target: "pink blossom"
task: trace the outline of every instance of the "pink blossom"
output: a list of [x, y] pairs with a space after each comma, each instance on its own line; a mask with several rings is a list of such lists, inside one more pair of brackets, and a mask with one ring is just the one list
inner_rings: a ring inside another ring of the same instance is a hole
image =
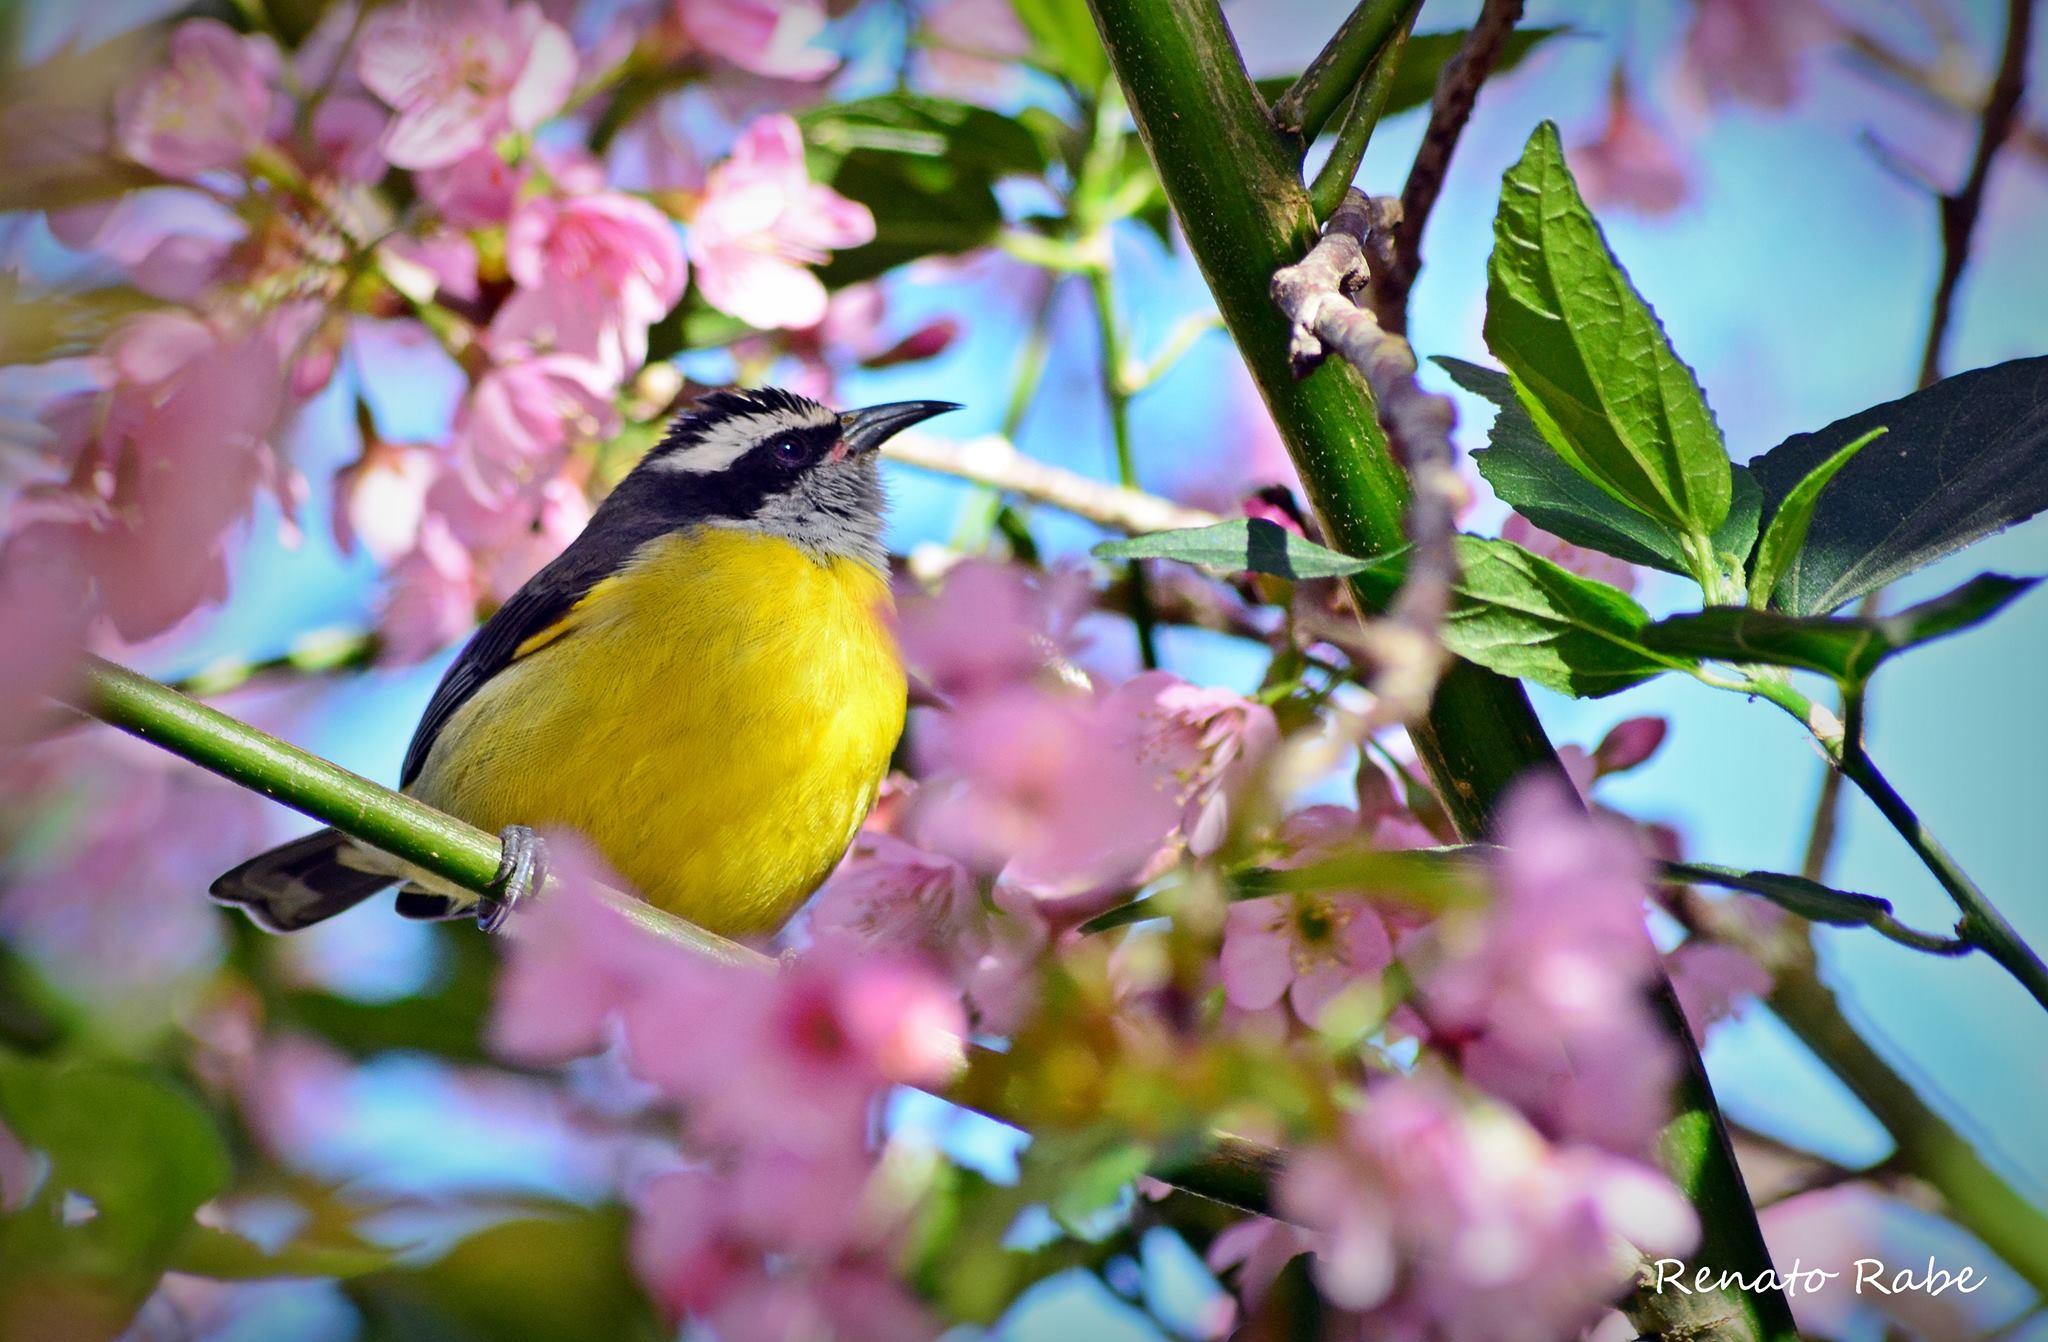
[[1639, 1250], [1653, 1256], [1686, 1252], [1698, 1236], [1691, 1208], [1679, 1192], [1649, 1168], [1588, 1148], [1551, 1148], [1513, 1112], [1496, 1105], [1463, 1103], [1439, 1079], [1423, 1074], [1374, 1086], [1336, 1144], [1304, 1151], [1287, 1165], [1276, 1194], [1286, 1218], [1317, 1236], [1313, 1274], [1329, 1303], [1359, 1313], [1364, 1336], [1440, 1338], [1447, 1342], [1550, 1342], [1590, 1323], [1632, 1279]]
[[1279, 740], [1278, 725], [1270, 708], [1226, 690], [1193, 686], [1168, 672], [1144, 673], [1111, 690], [1104, 711], [1114, 720], [1129, 720], [1136, 730], [1128, 746], [1139, 760], [1168, 781], [1182, 808], [1178, 831], [1189, 852], [1201, 857], [1215, 853], [1227, 836], [1233, 796], [1251, 781]]
[[847, 934], [877, 948], [925, 956], [955, 979], [978, 955], [986, 937], [979, 891], [971, 872], [951, 858], [923, 850], [888, 834], [862, 831], [809, 910], [812, 932], [820, 939]]
[[1603, 776], [1632, 770], [1649, 760], [1661, 746], [1668, 734], [1669, 724], [1665, 718], [1654, 716], [1640, 716], [1624, 720], [1608, 731], [1592, 753], [1599, 774]]
[[100, 608], [123, 638], [133, 641], [161, 633], [194, 608], [225, 593], [225, 533], [245, 512], [265, 474], [266, 438], [278, 414], [280, 375], [275, 351], [264, 337], [225, 340], [203, 323], [181, 314], [153, 313], [130, 321], [109, 340], [106, 359], [115, 383], [105, 395], [69, 398], [50, 407], [44, 418], [68, 442], [67, 453], [91, 463], [65, 491], [44, 491], [34, 502], [41, 524], [76, 529], [82, 561], [93, 578]]
[[262, 801], [146, 744], [105, 729], [85, 729], [8, 758], [0, 780], [0, 809], [18, 822], [38, 822], [39, 841], [11, 855], [8, 883], [0, 899], [0, 938], [34, 962], [43, 976], [69, 999], [97, 1007], [100, 1030], [144, 1036], [166, 1027], [213, 966], [221, 951], [219, 923], [205, 906], [161, 897], [190, 881], [192, 871], [208, 870], [260, 845], [264, 835]]
[[1181, 803], [1171, 779], [1140, 760], [1130, 745], [1138, 730], [1127, 703], [1021, 687], [977, 698], [930, 723], [913, 744], [925, 780], [915, 804], [914, 829], [922, 841], [1045, 901], [1068, 902], [1059, 916], [1089, 916], [1083, 902], [1127, 887], [1145, 869], [1180, 821]]
[[617, 381], [592, 360], [568, 354], [553, 354], [493, 367], [480, 378], [457, 413], [453, 429], [455, 461], [465, 483], [479, 499], [490, 505], [533, 492], [558, 471], [573, 442], [599, 440], [617, 431], [618, 417], [611, 395]]
[[697, 46], [751, 73], [777, 79], [814, 80], [830, 73], [837, 63], [836, 56], [813, 45], [825, 28], [826, 12], [820, 0], [671, 0], [683, 33]]
[[1788, 106], [1797, 95], [1801, 62], [1809, 49], [1833, 36], [1837, 25], [1824, 6], [1813, 0], [1697, 0], [1683, 43], [1684, 69], [1711, 101], [1735, 100], [1774, 110]]
[[759, 118], [743, 132], [730, 157], [710, 171], [704, 199], [690, 221], [689, 246], [703, 297], [714, 306], [760, 329], [813, 326], [827, 314], [827, 291], [808, 267], [823, 263], [832, 251], [865, 244], [875, 237], [874, 219], [867, 208], [809, 180], [799, 128], [790, 117], [778, 114]]
[[1493, 904], [1478, 922], [1449, 917], [1434, 930], [1432, 953], [1420, 956], [1417, 1007], [1440, 1045], [1456, 1055], [1468, 1080], [1520, 1106], [1541, 1129], [1558, 1140], [1589, 1141], [1630, 1156], [1646, 1152], [1668, 1114], [1678, 1060], [1651, 1012], [1648, 996], [1659, 966], [1644, 924], [1649, 863], [1633, 831], [1616, 820], [1587, 815], [1561, 783], [1539, 777], [1517, 786], [1502, 809]]
[[879, 1227], [860, 1208], [869, 1167], [866, 1162], [820, 1166], [747, 1155], [734, 1173], [724, 1177], [701, 1171], [668, 1174], [647, 1184], [636, 1196], [631, 1256], [639, 1277], [671, 1317], [698, 1319], [722, 1337], [781, 1342], [827, 1337], [892, 1342], [930, 1336], [936, 1329], [874, 1256], [888, 1242], [887, 1227]]
[[581, 485], [560, 474], [541, 483], [535, 504], [529, 509], [499, 513], [501, 529], [482, 561], [483, 589], [493, 602], [502, 603], [512, 596], [539, 569], [562, 552], [588, 524], [593, 508]]
[[1242, 1010], [1262, 1011], [1286, 998], [1299, 1020], [1313, 1028], [1332, 1001], [1354, 986], [1373, 986], [1394, 961], [1389, 932], [1379, 913], [1362, 896], [1338, 894], [1272, 896], [1232, 903], [1227, 916], [1219, 969], [1228, 1001]]
[[937, 593], [909, 592], [899, 595], [896, 635], [907, 664], [916, 676], [941, 695], [962, 701], [1040, 676], [1054, 662], [1071, 656], [1081, 646], [1076, 627], [1089, 599], [1085, 576], [1077, 569], [1034, 572], [1023, 567], [970, 559], [949, 568]]
[[656, 994], [645, 994], [623, 1014], [628, 1054], [636, 1072], [690, 1106], [691, 1133], [710, 1140], [738, 1145], [770, 1143], [791, 1152], [815, 1155], [858, 1143], [869, 1104], [890, 1084], [939, 1084], [963, 1062], [965, 1023], [956, 995], [922, 967], [827, 944], [798, 959], [779, 975], [706, 967], [690, 976], [700, 983], [715, 979], [719, 992], [703, 1017], [720, 1019], [721, 1030], [681, 1039], [673, 1027], [679, 1015], [662, 1005], [662, 995], [688, 986], [680, 972]]
[[387, 595], [379, 615], [380, 657], [400, 666], [422, 660], [466, 635], [475, 624], [480, 593], [473, 560], [440, 516], [428, 515], [420, 526], [415, 546], [392, 567]]
[[1634, 209], [1646, 215], [1668, 214], [1682, 206], [1690, 193], [1688, 173], [1679, 150], [1667, 134], [1648, 121], [1618, 82], [1610, 99], [1608, 119], [1597, 138], [1578, 142], [1568, 151], [1569, 164], [1586, 201], [1595, 208], [1611, 205]]
[[670, 220], [649, 203], [617, 193], [608, 192], [560, 201], [538, 197], [520, 208], [507, 228], [506, 266], [519, 286], [492, 324], [491, 343], [502, 359], [524, 349], [574, 355], [591, 362], [617, 384], [645, 364], [647, 328], [667, 314], [681, 297], [687, 271], [682, 249]]
[[181, 23], [172, 35], [168, 63], [123, 93], [116, 106], [116, 141], [126, 156], [169, 177], [192, 177], [211, 170], [238, 166], [246, 154], [263, 142], [271, 116], [272, 86], [278, 64], [275, 50], [266, 39], [242, 36], [216, 19], [197, 18]]
[[[503, 977], [492, 1032], [497, 1048], [515, 1057], [540, 1060], [592, 1050], [602, 1041], [607, 1020], [619, 1020], [631, 1070], [689, 1107], [692, 1134], [741, 1149], [765, 1146], [808, 1157], [860, 1147], [868, 1105], [890, 1084], [942, 1084], [963, 1061], [965, 1023], [956, 997], [926, 969], [894, 958], [855, 952], [843, 942], [820, 946], [777, 972], [714, 963], [633, 923], [591, 890], [594, 863], [577, 858], [559, 892], [513, 920], [515, 952]], [[678, 1031], [677, 1020], [718, 1020], [718, 1030]]]
[[397, 112], [384, 136], [384, 155], [395, 166], [410, 169], [441, 168], [491, 144], [504, 131], [531, 131], [565, 105], [578, 71], [575, 50], [567, 33], [545, 18], [538, 4], [522, 3], [508, 9], [505, 0], [404, 0], [404, 4], [375, 11], [364, 25], [357, 51], [357, 71], [364, 85]]
[[1748, 952], [1727, 943], [1690, 939], [1666, 956], [1666, 969], [1685, 1016], [1696, 1039], [1704, 1039], [1711, 1025], [1734, 1015], [1740, 1003], [1767, 994], [1773, 985], [1770, 973]]
[[[695, 964], [689, 951], [656, 938], [594, 892], [599, 884], [622, 890], [623, 884], [581, 838], [571, 834], [550, 834], [550, 859], [556, 889], [508, 922], [513, 948], [498, 982], [490, 1030], [494, 1051], [512, 1060], [532, 1064], [559, 1062], [598, 1050], [605, 1041], [607, 1022], [616, 1014], [643, 1001], [666, 978], [692, 987], [717, 977], [688, 973]], [[710, 993], [701, 1004], [711, 1006]]]
[[420, 171], [415, 180], [421, 198], [438, 213], [448, 226], [455, 229], [480, 229], [506, 224], [518, 205], [520, 191], [530, 175], [526, 168], [510, 164], [492, 148], [479, 148], [443, 165]]
[[0, 1123], [0, 1214], [11, 1214], [20, 1210], [28, 1204], [40, 1182], [41, 1177], [36, 1156], [16, 1138], [4, 1123]]
[[1635, 591], [1638, 570], [1627, 561], [1565, 541], [1529, 522], [1518, 513], [1511, 513], [1502, 523], [1500, 537], [1581, 576], [1610, 585], [1626, 592]]
[[382, 144], [390, 119], [385, 110], [367, 97], [353, 94], [335, 94], [322, 101], [314, 113], [310, 129], [319, 160], [314, 166], [318, 172], [346, 183], [374, 183], [383, 177], [386, 167]]
[[90, 604], [84, 537], [71, 527], [45, 525], [25, 526], [0, 544], [0, 628], [8, 632], [0, 653], [0, 752], [31, 739], [53, 711], [43, 698], [61, 689], [71, 677], [83, 650]]

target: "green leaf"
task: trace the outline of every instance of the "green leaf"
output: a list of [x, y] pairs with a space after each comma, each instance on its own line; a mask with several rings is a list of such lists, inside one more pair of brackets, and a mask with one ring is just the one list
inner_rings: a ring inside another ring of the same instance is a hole
[[819, 272], [828, 287], [844, 287], [925, 255], [965, 252], [993, 240], [1003, 223], [1003, 214], [992, 187], [1000, 177], [1043, 172], [1046, 161], [1043, 139], [1019, 121], [984, 108], [921, 95], [893, 94], [816, 107], [799, 114], [811, 176], [871, 209], [878, 230], [874, 242], [838, 253]]
[[617, 1210], [563, 1206], [550, 1214], [530, 1215], [494, 1224], [461, 1241], [446, 1255], [424, 1266], [373, 1273], [356, 1279], [350, 1291], [366, 1316], [364, 1342], [398, 1342], [402, 1339], [528, 1339], [539, 1342], [656, 1342], [674, 1334], [657, 1320], [629, 1267], [626, 1217]]
[[1813, 514], [1823, 490], [1859, 451], [1886, 431], [1880, 426], [1847, 443], [1811, 470], [1779, 503], [1758, 547], [1749, 583], [1750, 604], [1758, 608], [1767, 604], [1782, 575], [1802, 547], [1808, 535]]
[[[1457, 53], [1469, 36], [1469, 28], [1448, 31], [1412, 34], [1408, 39], [1390, 89], [1382, 118], [1429, 105], [1444, 64]], [[1493, 72], [1496, 76], [1514, 68], [1539, 45], [1552, 37], [1575, 32], [1571, 28], [1553, 27], [1516, 28], [1505, 40]], [[1263, 78], [1257, 81], [1258, 90], [1268, 107], [1291, 88], [1298, 75]]]
[[1154, 1156], [1153, 1148], [1146, 1143], [1091, 1133], [1075, 1134], [1045, 1134], [1041, 1137], [1047, 1144], [1041, 1152], [1034, 1143], [1033, 1161], [1052, 1175], [1044, 1181], [1051, 1186], [1046, 1207], [1057, 1223], [1069, 1234], [1084, 1240], [1096, 1240], [1115, 1227], [1106, 1223], [1135, 1179], [1146, 1171]]
[[[1578, 697], [1600, 697], [1686, 664], [1682, 658], [1647, 651], [1639, 639], [1650, 618], [1634, 600], [1617, 589], [1577, 575], [1507, 542], [1462, 536], [1455, 542], [1461, 573], [1455, 588], [1456, 601], [1442, 633], [1446, 648], [1470, 661]], [[1384, 609], [1398, 590], [1406, 568], [1406, 552], [1366, 562], [1320, 547], [1264, 519], [1237, 519], [1213, 525], [1102, 543], [1092, 553], [1108, 559], [1164, 558], [1230, 572], [1248, 571], [1290, 578], [1351, 576], [1373, 609]]]
[[1774, 601], [1795, 615], [1824, 614], [1986, 536], [2048, 508], [2048, 355], [1959, 374], [1922, 391], [1842, 419], [1814, 433], [1795, 435], [1750, 463], [1764, 491], [1767, 516], [1774, 515], [1802, 479], [1846, 445], [1881, 425], [1889, 430], [1881, 445], [1860, 454], [1841, 471], [1815, 508], [1806, 542], [1775, 585]]
[[329, 1241], [313, 1234], [296, 1237], [272, 1251], [238, 1234], [193, 1222], [173, 1250], [166, 1265], [169, 1270], [220, 1280], [254, 1280], [276, 1278], [350, 1278], [387, 1267], [393, 1260], [393, 1251], [349, 1234]]
[[231, 1171], [227, 1146], [211, 1115], [195, 1098], [136, 1065], [50, 1061], [0, 1054], [0, 1121], [24, 1146], [41, 1153], [50, 1166], [28, 1206], [0, 1218], [0, 1333], [8, 1320], [39, 1319], [39, 1334], [87, 1341], [119, 1335], [156, 1284], [182, 1237], [191, 1230], [194, 1210], [225, 1188]]
[[1090, 97], [1109, 79], [1108, 58], [1085, 0], [1013, 0], [1013, 8], [1032, 41], [1031, 63]]
[[[1641, 641], [1650, 618], [1640, 605], [1619, 589], [1582, 577], [1505, 541], [1460, 536], [1456, 543], [1461, 575], [1455, 587], [1456, 600], [1442, 632], [1445, 646], [1459, 656], [1500, 673], [1529, 680], [1573, 697], [1602, 697], [1689, 663], [1684, 656], [1652, 652]], [[1383, 609], [1399, 589], [1406, 553], [1378, 561], [1356, 579], [1374, 609]]]
[[1532, 136], [1521, 159], [1505, 176], [1489, 269], [1486, 341], [1513, 377], [1516, 390], [1545, 440], [1575, 469], [1622, 501], [1683, 534], [1712, 535], [1731, 509], [1731, 470], [1722, 438], [1692, 371], [1675, 356], [1658, 321], [1615, 260], [1571, 178], [1554, 123], [1544, 122]]
[[1893, 614], [1876, 618], [1808, 616], [1725, 606], [1659, 621], [1644, 632], [1648, 646], [1665, 652], [1734, 663], [1758, 663], [1815, 671], [1852, 687], [1864, 682], [1888, 656], [1985, 621], [2041, 580], [1985, 573], [1944, 595]]
[[1894, 907], [1885, 899], [1836, 889], [1801, 876], [1763, 871], [1749, 871], [1713, 864], [1673, 862], [1662, 864], [1663, 873], [1671, 879], [1741, 890], [1761, 896], [1810, 921], [1839, 926], [1875, 926], [1888, 921]]
[[1349, 576], [1370, 567], [1368, 562], [1323, 547], [1266, 519], [1239, 518], [1204, 527], [1156, 533], [1098, 544], [1091, 552], [1102, 559], [1168, 559], [1232, 573], [1251, 572], [1295, 580]]
[[139, 1067], [112, 1063], [54, 1062], [0, 1055], [0, 1119], [26, 1147], [42, 1152], [52, 1167], [41, 1196], [52, 1199], [72, 1195], [89, 1201], [94, 1214], [73, 1230], [131, 1262], [155, 1266], [183, 1234], [194, 1211], [226, 1187], [231, 1171], [227, 1145], [211, 1114], [196, 1098]]
[[1497, 410], [1488, 435], [1488, 447], [1472, 453], [1474, 462], [1497, 496], [1534, 524], [1567, 541], [1638, 564], [1681, 574], [1688, 572], [1679, 535], [1675, 530], [1623, 503], [1576, 471], [1549, 445], [1518, 398], [1509, 374], [1451, 357], [1435, 358], [1461, 388], [1491, 401]]

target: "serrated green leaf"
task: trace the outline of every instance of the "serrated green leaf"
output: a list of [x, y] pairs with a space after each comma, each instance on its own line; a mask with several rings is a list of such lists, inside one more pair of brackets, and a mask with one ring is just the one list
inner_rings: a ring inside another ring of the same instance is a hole
[[[1577, 575], [1508, 542], [1460, 536], [1456, 543], [1460, 568], [1453, 608], [1443, 628], [1444, 645], [1459, 656], [1500, 673], [1529, 680], [1574, 697], [1602, 697], [1690, 663], [1684, 655], [1652, 652], [1640, 641], [1650, 617], [1631, 597], [1615, 588]], [[1407, 559], [1404, 554], [1378, 561], [1355, 579], [1373, 608], [1383, 608], [1398, 590]]]
[[1844, 466], [1815, 508], [1806, 541], [1776, 584], [1773, 600], [1793, 615], [1821, 615], [2048, 507], [2048, 355], [1959, 374], [1907, 397], [1849, 416], [1811, 434], [1795, 435], [1750, 463], [1764, 491], [1766, 514], [1773, 516], [1801, 479], [1847, 444], [1880, 425], [1888, 429], [1885, 439]]
[[1839, 926], [1874, 926], [1888, 919], [1892, 913], [1892, 904], [1881, 898], [1839, 890], [1801, 876], [1764, 871], [1749, 871], [1713, 864], [1675, 862], [1662, 864], [1662, 872], [1671, 879], [1718, 886], [1754, 893], [1810, 921]]
[[1666, 652], [1734, 663], [1755, 663], [1815, 671], [1852, 687], [1866, 681], [1886, 658], [1909, 648], [1983, 622], [2041, 580], [1986, 573], [1944, 595], [1885, 617], [1802, 616], [1742, 607], [1712, 607], [1695, 614], [1672, 617], [1650, 626], [1643, 634], [1648, 646]]
[[1731, 508], [1731, 470], [1722, 438], [1694, 374], [1674, 353], [1657, 319], [1614, 258], [1570, 175], [1555, 125], [1545, 121], [1532, 136], [1522, 157], [1504, 178], [1489, 274], [1486, 337], [1544, 438], [1571, 466], [1620, 500], [1683, 534], [1713, 535]]
[[1518, 398], [1509, 374], [1451, 357], [1435, 358], [1459, 386], [1493, 403], [1496, 413], [1488, 434], [1488, 447], [1472, 453], [1475, 465], [1498, 497], [1529, 521], [1567, 541], [1638, 564], [1681, 574], [1688, 572], [1678, 532], [1622, 502], [1574, 469], [1549, 445]]
[[1762, 608], [1807, 538], [1813, 514], [1824, 489], [1858, 452], [1886, 431], [1880, 426], [1847, 443], [1819, 464], [1794, 486], [1777, 507], [1757, 549], [1749, 583], [1750, 605]]
[[1109, 78], [1108, 58], [1085, 0], [1013, 0], [1014, 11], [1032, 40], [1031, 63], [1085, 94], [1093, 94]]
[[1347, 576], [1368, 568], [1368, 562], [1328, 549], [1265, 519], [1238, 518], [1204, 527], [1155, 533], [1097, 544], [1091, 553], [1104, 559], [1167, 559], [1228, 572], [1252, 572], [1295, 580]]

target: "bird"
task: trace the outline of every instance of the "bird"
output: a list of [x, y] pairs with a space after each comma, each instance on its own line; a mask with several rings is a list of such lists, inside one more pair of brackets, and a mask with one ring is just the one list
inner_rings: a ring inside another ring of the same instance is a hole
[[256, 856], [215, 880], [210, 893], [274, 932], [308, 928], [400, 883], [397, 912], [428, 920], [469, 915], [495, 927], [546, 858], [541, 829], [573, 831], [649, 903], [725, 937], [760, 936], [781, 927], [831, 872], [872, 808], [903, 727], [908, 683], [893, 640], [879, 445], [906, 427], [960, 407], [945, 401], [904, 401], [841, 413], [785, 389], [717, 390], [700, 398], [597, 506], [583, 531], [488, 618], [448, 667], [417, 725], [400, 772], [404, 793], [504, 838], [509, 898], [486, 901], [328, 827]]

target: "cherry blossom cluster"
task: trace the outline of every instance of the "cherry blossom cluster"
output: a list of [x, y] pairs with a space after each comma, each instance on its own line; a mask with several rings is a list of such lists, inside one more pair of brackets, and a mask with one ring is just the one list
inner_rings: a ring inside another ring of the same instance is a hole
[[[32, 469], [11, 480], [0, 528], [0, 610], [49, 635], [50, 656], [8, 663], [8, 702], [31, 702], [100, 629], [126, 644], [160, 635], [224, 596], [232, 538], [262, 493], [274, 496], [289, 525], [313, 490], [288, 451], [297, 411], [378, 346], [458, 378], [462, 390], [444, 433], [394, 442], [356, 375], [340, 390], [355, 394], [362, 453], [332, 481], [335, 535], [392, 571], [381, 629], [389, 660], [416, 660], [459, 638], [584, 524], [598, 456], [629, 422], [657, 422], [670, 405], [637, 385], [651, 336], [692, 286], [701, 303], [762, 332], [741, 350], [756, 361], [793, 353], [814, 391], [830, 389], [826, 345], [878, 364], [932, 356], [952, 338], [949, 322], [884, 340], [880, 291], [870, 285], [831, 299], [813, 267], [876, 234], [868, 209], [811, 180], [791, 107], [818, 94], [838, 59], [817, 41], [827, 18], [821, 3], [685, 0], [619, 6], [598, 26], [526, 0], [410, 0], [365, 11], [337, 5], [294, 51], [207, 18], [177, 24], [159, 64], [138, 74], [105, 111], [99, 156], [153, 185], [100, 203], [49, 211], [51, 232], [153, 304], [112, 328], [98, 354], [48, 368]], [[695, 72], [694, 81], [615, 128], [607, 154], [585, 149], [603, 92], [626, 72], [664, 62]], [[678, 127], [686, 98], [711, 98], [737, 125], [713, 162]]]

